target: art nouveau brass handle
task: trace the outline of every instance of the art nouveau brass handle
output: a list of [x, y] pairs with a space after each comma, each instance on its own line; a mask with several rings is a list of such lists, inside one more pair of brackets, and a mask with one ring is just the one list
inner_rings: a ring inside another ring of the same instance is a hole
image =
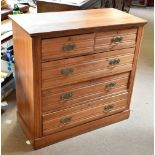
[[74, 71], [74, 69], [72, 68], [64, 68], [66, 69], [62, 69], [61, 72], [62, 75], [68, 76], [68, 75], [73, 73]]
[[117, 44], [122, 42], [123, 38], [124, 37], [117, 36], [115, 38], [114, 36], [111, 40], [112, 43]]
[[120, 63], [120, 59], [118, 58], [113, 59], [109, 60], [109, 65], [118, 65]]
[[67, 93], [66, 93], [60, 96], [60, 99], [63, 100], [67, 100], [71, 98], [72, 98], [73, 94], [74, 93], [69, 92]]
[[63, 48], [64, 51], [69, 51], [73, 50], [76, 46], [74, 43], [69, 43], [71, 44], [64, 45]]
[[109, 104], [109, 105], [104, 106], [104, 111], [109, 111], [113, 109], [114, 107], [114, 105], [113, 104]]
[[105, 85], [105, 89], [108, 90], [114, 88], [116, 86], [116, 82], [111, 82]]
[[60, 123], [65, 124], [69, 123], [72, 119], [72, 117], [70, 115], [69, 117], [65, 117], [60, 119]]

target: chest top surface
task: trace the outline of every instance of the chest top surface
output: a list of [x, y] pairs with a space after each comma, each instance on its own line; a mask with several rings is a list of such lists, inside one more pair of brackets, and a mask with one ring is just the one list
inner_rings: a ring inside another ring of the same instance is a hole
[[63, 32], [68, 31], [66, 32], [73, 31], [77, 31], [89, 29], [104, 28], [111, 28], [117, 26], [124, 26], [128, 25], [133, 26], [140, 25], [144, 25], [147, 21], [143, 19], [129, 14], [116, 9], [111, 8], [108, 8], [104, 9], [96, 9], [88, 10], [72, 11], [44, 13], [30, 14], [10, 15], [9, 17], [16, 23], [26, 31], [29, 35], [34, 36], [46, 34], [51, 34], [57, 32]]

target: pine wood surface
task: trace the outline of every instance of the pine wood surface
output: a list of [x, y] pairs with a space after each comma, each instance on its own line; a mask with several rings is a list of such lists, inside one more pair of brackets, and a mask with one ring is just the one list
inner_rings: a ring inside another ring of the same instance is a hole
[[54, 31], [55, 32], [59, 33], [66, 32], [70, 32], [82, 30], [84, 34], [84, 30], [91, 31], [89, 30], [93, 31], [97, 28], [101, 29], [107, 27], [108, 27], [108, 29], [118, 26], [117, 27], [122, 25], [133, 26], [142, 25], [146, 23], [146, 20], [139, 18], [116, 9], [111, 8], [108, 8], [104, 9], [95, 9], [89, 10], [71, 11], [61, 12], [45, 13], [33, 14], [13, 15], [8, 16], [15, 22], [23, 28], [29, 35], [33, 36], [42, 34], [45, 35], [49, 33], [55, 35]]

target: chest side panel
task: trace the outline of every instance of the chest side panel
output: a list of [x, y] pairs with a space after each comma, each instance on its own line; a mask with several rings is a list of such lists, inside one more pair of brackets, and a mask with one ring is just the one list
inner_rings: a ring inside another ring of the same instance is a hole
[[13, 22], [13, 40], [14, 48], [15, 64], [16, 84], [16, 88], [17, 108], [17, 112], [20, 123], [23, 128], [24, 131], [28, 137], [31, 142], [32, 143], [33, 143], [34, 135], [33, 137], [34, 129], [34, 94], [33, 89], [34, 85], [33, 80], [33, 65], [32, 46], [32, 38], [23, 31], [17, 24]]

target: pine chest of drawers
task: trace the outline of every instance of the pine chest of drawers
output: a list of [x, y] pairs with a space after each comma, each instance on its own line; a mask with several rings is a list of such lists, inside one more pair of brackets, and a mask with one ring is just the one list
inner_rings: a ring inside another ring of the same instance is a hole
[[32, 144], [34, 148], [39, 148], [76, 135], [129, 118], [129, 109], [135, 74], [137, 61], [140, 49], [144, 25], [146, 24], [146, 21], [137, 17], [128, 14], [115, 9], [98, 9], [96, 10], [72, 11], [66, 12], [18, 15], [10, 16], [13, 24], [13, 36], [15, 56], [17, 107], [17, 113], [18, 119], [26, 135]]

